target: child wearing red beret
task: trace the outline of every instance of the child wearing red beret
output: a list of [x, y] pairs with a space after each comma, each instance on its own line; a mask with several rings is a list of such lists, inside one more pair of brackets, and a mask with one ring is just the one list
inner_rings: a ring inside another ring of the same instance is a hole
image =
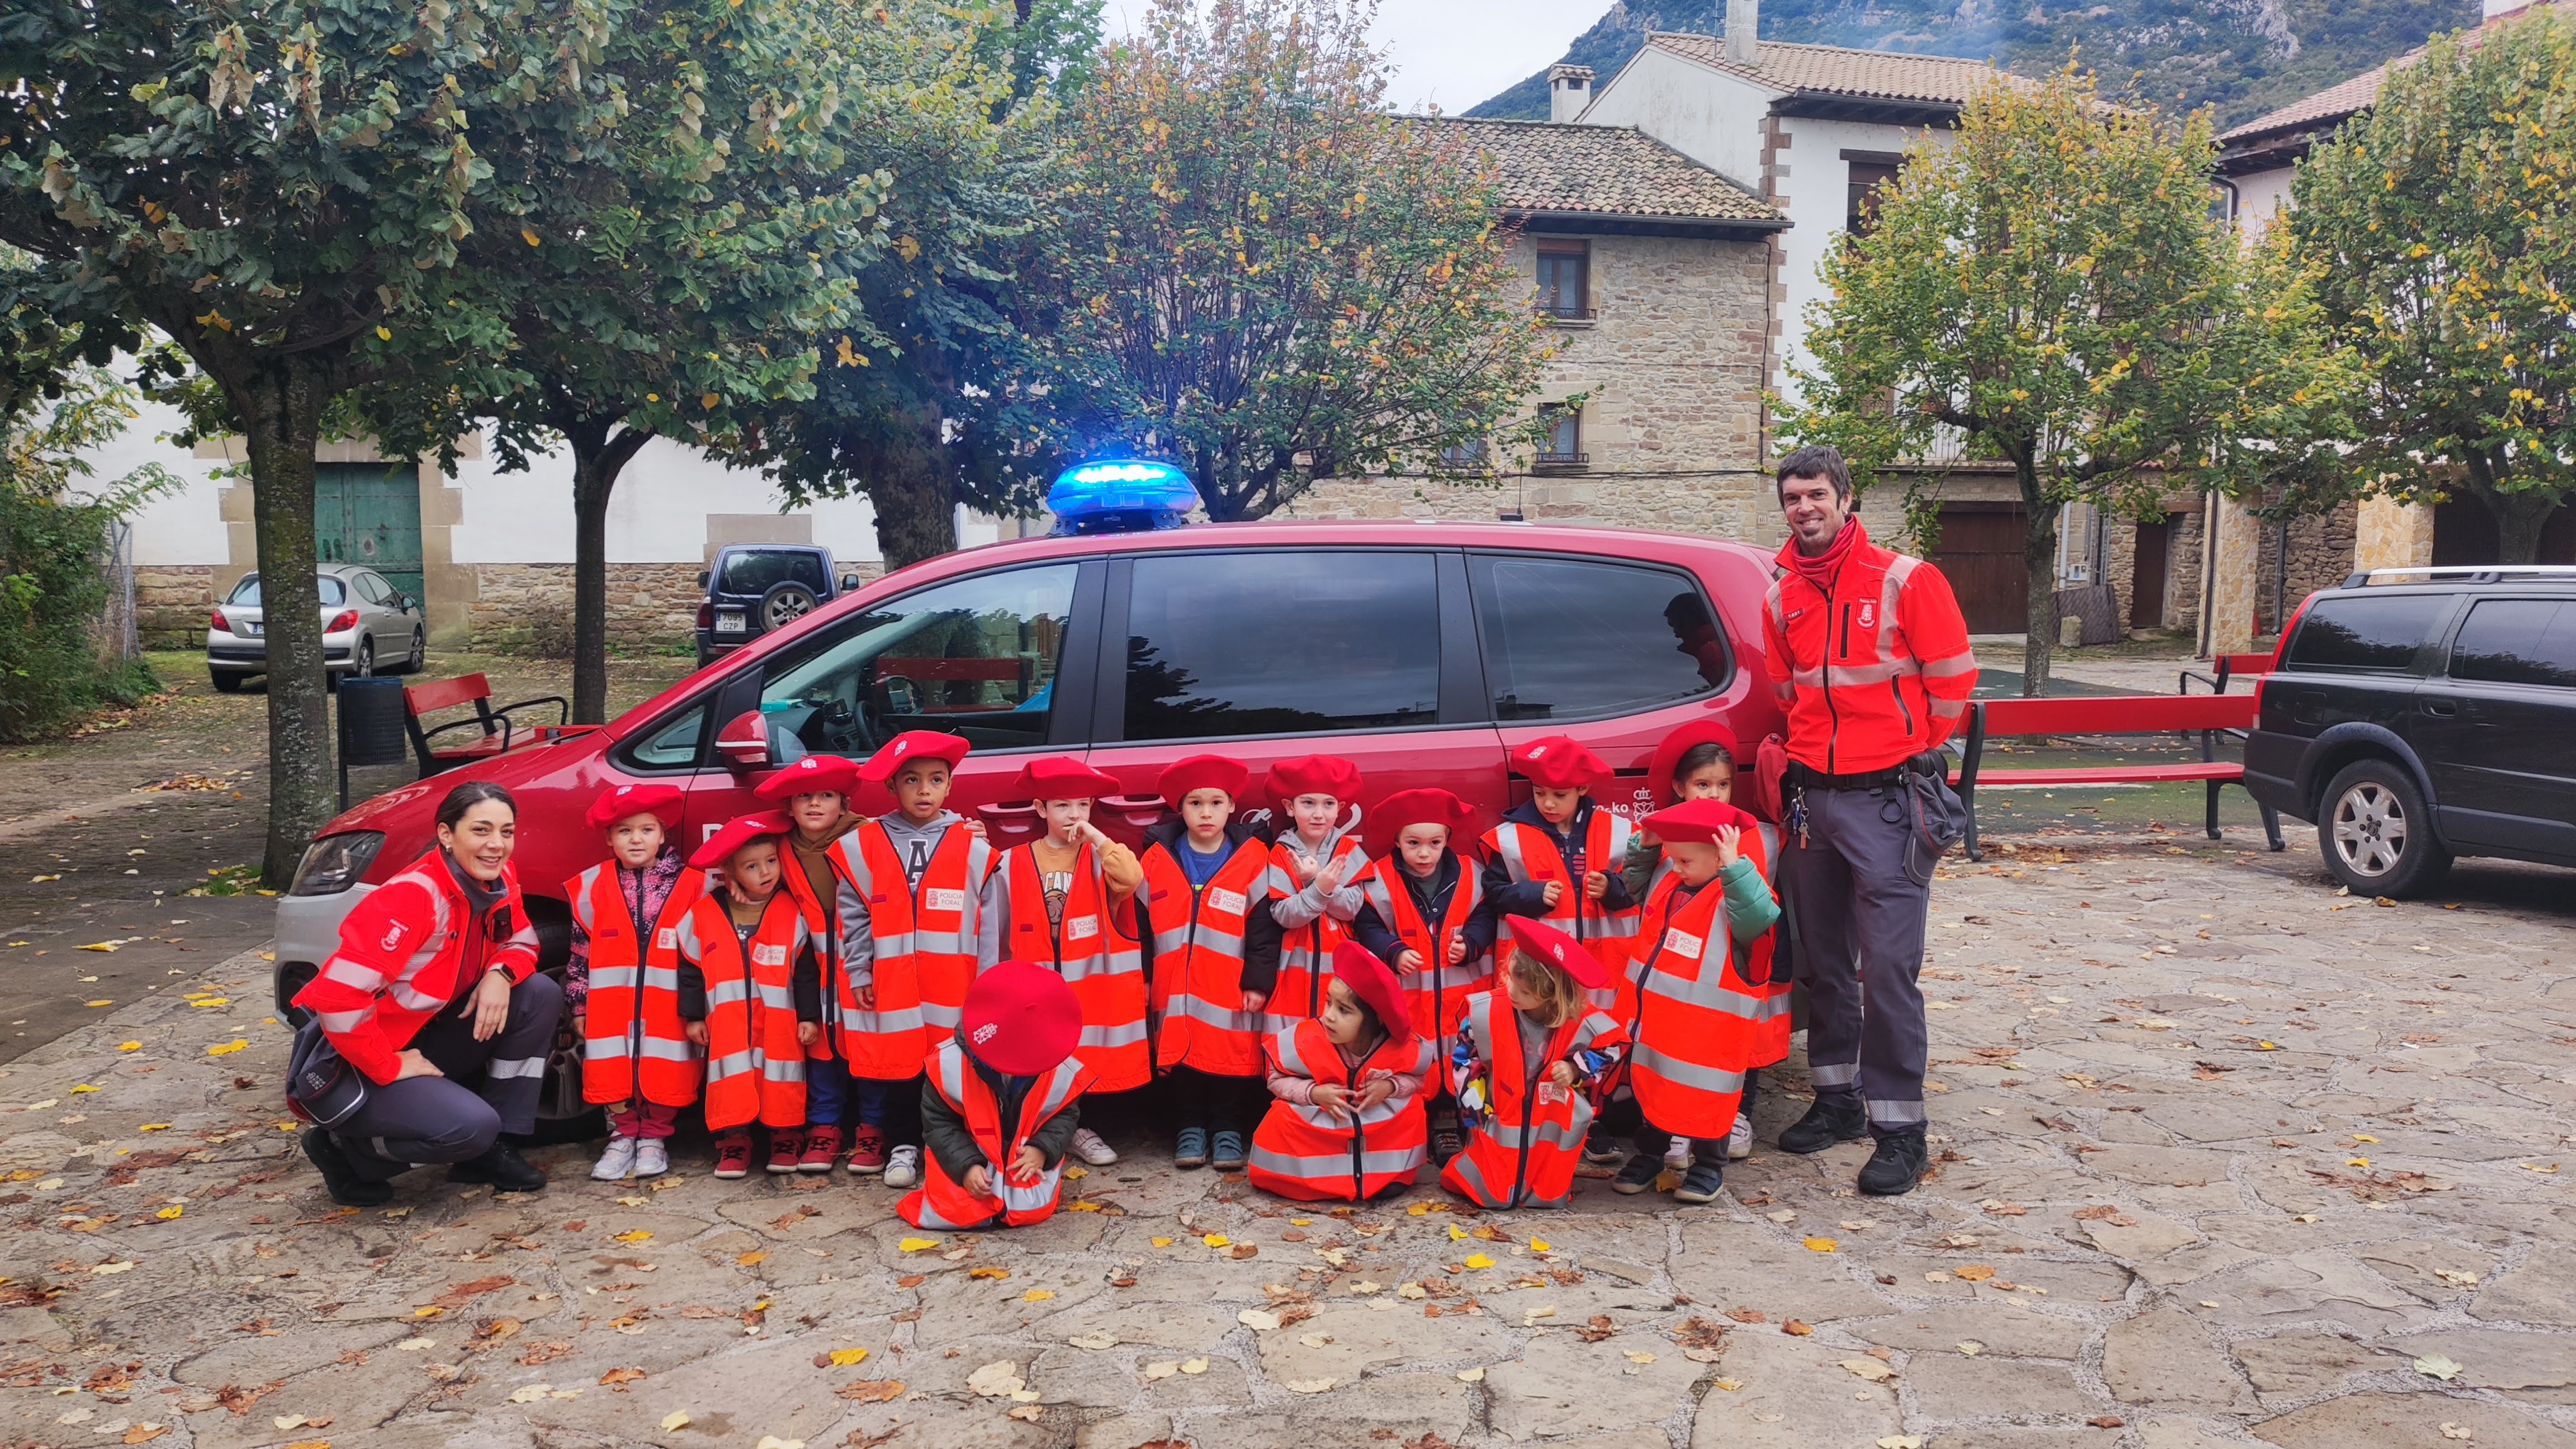
[[1413, 1033], [1403, 990], [1387, 966], [1357, 942], [1342, 942], [1325, 985], [1323, 1011], [1272, 1033], [1266, 1048], [1269, 1093], [1274, 1099], [1253, 1139], [1248, 1178], [1257, 1187], [1298, 1201], [1355, 1201], [1399, 1195], [1416, 1177], [1426, 1155], [1426, 1126], [1420, 1095], [1435, 1066], [1436, 1043]]
[[678, 1110], [697, 1101], [700, 1065], [680, 1023], [671, 975], [676, 958], [676, 922], [703, 892], [704, 872], [688, 872], [666, 835], [680, 819], [684, 793], [668, 784], [614, 785], [593, 801], [585, 821], [605, 833], [611, 857], [565, 884], [573, 915], [572, 939], [563, 992], [575, 1034], [583, 1040], [583, 1099], [609, 1108], [610, 1137], [591, 1175], [599, 1181], [658, 1176], [668, 1171], [667, 1140], [673, 1133]]
[[[786, 882], [813, 935], [826, 1012], [848, 994], [837, 947], [836, 912], [838, 885], [829, 854], [850, 823], [846, 804], [857, 779], [856, 763], [836, 755], [809, 753], [760, 782], [755, 797], [783, 810], [792, 827], [782, 841], [782, 860], [793, 878]], [[784, 1166], [774, 1159], [770, 1170], [830, 1173], [844, 1145], [844, 1123], [853, 1093], [852, 1076], [838, 1036], [827, 1029], [810, 1051], [806, 1079], [807, 1120], [796, 1135], [794, 1162]]]
[[[977, 922], [978, 958], [985, 969], [1006, 958], [1048, 965], [1071, 987], [1083, 1010], [1080, 1055], [1099, 1092], [1124, 1091], [1146, 1086], [1152, 1077], [1146, 987], [1141, 950], [1134, 939], [1132, 902], [1143, 876], [1135, 854], [1090, 823], [1093, 801], [1120, 788], [1114, 778], [1070, 757], [1047, 757], [1025, 766], [1014, 789], [1038, 807], [1047, 825], [1045, 835], [1003, 852], [985, 885]], [[1090, 1128], [1082, 1128], [1072, 1138], [1073, 1154], [1095, 1167], [1115, 1163], [1118, 1154]]]
[[[1473, 828], [1474, 810], [1449, 791], [1432, 788], [1401, 791], [1387, 797], [1365, 819], [1366, 839], [1375, 861], [1359, 880], [1364, 902], [1352, 922], [1353, 937], [1396, 972], [1405, 985], [1414, 1031], [1439, 1043], [1456, 1033], [1469, 995], [1491, 985], [1497, 916], [1477, 873], [1460, 859], [1452, 844]], [[1464, 1144], [1453, 1104], [1445, 1094], [1432, 1104], [1430, 1138], [1433, 1160], [1445, 1164]]]
[[1150, 977], [1157, 1068], [1169, 1075], [1169, 1096], [1178, 1117], [1174, 1165], [1186, 1170], [1212, 1165], [1220, 1172], [1242, 1171], [1261, 1099], [1263, 1012], [1278, 973], [1280, 930], [1268, 906], [1272, 871], [1269, 844], [1234, 817], [1250, 776], [1243, 763], [1221, 756], [1199, 754], [1164, 768], [1157, 789], [1177, 814], [1148, 831], [1137, 929]]
[[1559, 930], [1516, 917], [1509, 922], [1516, 943], [1503, 991], [1474, 992], [1467, 1001], [1450, 1062], [1452, 1088], [1470, 1125], [1465, 1148], [1443, 1168], [1441, 1186], [1486, 1208], [1560, 1207], [1569, 1200], [1582, 1143], [1593, 1116], [1592, 1095], [1615, 1068], [1629, 1041], [1626, 1029], [1589, 1003], [1586, 994], [1608, 985], [1610, 973], [1589, 951]]
[[1274, 1033], [1321, 1014], [1326, 982], [1363, 899], [1356, 882], [1369, 863], [1357, 827], [1343, 825], [1345, 813], [1358, 805], [1363, 776], [1354, 763], [1336, 756], [1314, 755], [1280, 761], [1269, 768], [1264, 785], [1279, 824], [1272, 847], [1271, 915], [1282, 932], [1279, 974], [1265, 1009], [1265, 1030]]
[[1072, 988], [1051, 969], [1008, 960], [982, 973], [967, 993], [957, 1033], [942, 1042], [930, 1059], [922, 1106], [927, 1154], [922, 1185], [899, 1202], [897, 1213], [916, 1227], [962, 1231], [1026, 1225], [1051, 1217], [1059, 1201], [1063, 1160], [1079, 1131], [1079, 1101], [1091, 1078], [1076, 1051], [1085, 1016]]
[[806, 912], [782, 882], [788, 878], [779, 843], [794, 827], [783, 814], [737, 816], [689, 857], [692, 867], [723, 870], [723, 884], [712, 887], [680, 918], [676, 930], [678, 1011], [688, 1038], [706, 1056], [705, 1116], [719, 1152], [714, 1177], [733, 1180], [747, 1175], [753, 1148], [751, 1126], [758, 1122], [771, 1132], [770, 1172], [795, 1173], [806, 1110], [807, 1052], [821, 1037], [820, 967]]

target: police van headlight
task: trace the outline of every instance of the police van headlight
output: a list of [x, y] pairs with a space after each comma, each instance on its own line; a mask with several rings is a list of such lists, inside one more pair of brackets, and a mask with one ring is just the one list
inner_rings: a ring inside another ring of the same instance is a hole
[[344, 892], [357, 882], [382, 847], [386, 837], [383, 832], [359, 831], [325, 836], [311, 843], [298, 866], [288, 894], [295, 896], [320, 896]]

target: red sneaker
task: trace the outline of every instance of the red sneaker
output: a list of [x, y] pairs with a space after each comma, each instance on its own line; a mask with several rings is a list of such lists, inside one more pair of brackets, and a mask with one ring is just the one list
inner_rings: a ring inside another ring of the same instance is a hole
[[878, 1175], [884, 1171], [888, 1160], [888, 1143], [885, 1133], [879, 1127], [864, 1125], [857, 1128], [847, 1170], [854, 1175]]
[[718, 1179], [740, 1179], [747, 1176], [754, 1146], [748, 1133], [734, 1132], [721, 1135], [717, 1140], [717, 1164], [712, 1175]]
[[797, 1170], [804, 1173], [830, 1173], [842, 1148], [842, 1129], [836, 1125], [809, 1126], [797, 1164]]
[[791, 1174], [799, 1171], [805, 1137], [803, 1128], [776, 1128], [771, 1131], [770, 1140], [771, 1144], [767, 1170], [773, 1174]]

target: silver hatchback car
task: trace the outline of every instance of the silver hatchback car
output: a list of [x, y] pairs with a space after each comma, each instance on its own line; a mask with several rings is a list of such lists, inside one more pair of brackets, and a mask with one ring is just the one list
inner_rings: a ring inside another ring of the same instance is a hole
[[[316, 571], [324, 629], [325, 661], [329, 677], [418, 672], [425, 662], [425, 614], [419, 602], [402, 593], [376, 572], [356, 565], [329, 565]], [[212, 684], [220, 692], [238, 692], [249, 678], [267, 672], [260, 576], [255, 572], [244, 576], [211, 616], [207, 644], [207, 663]]]

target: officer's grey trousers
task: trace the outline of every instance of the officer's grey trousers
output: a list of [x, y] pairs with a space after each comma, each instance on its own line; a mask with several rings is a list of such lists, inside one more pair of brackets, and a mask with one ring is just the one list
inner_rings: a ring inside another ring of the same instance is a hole
[[562, 1015], [563, 997], [558, 982], [536, 973], [512, 989], [506, 1024], [488, 1041], [474, 1040], [471, 1011], [459, 1016], [465, 1003], [450, 1003], [419, 1030], [410, 1044], [445, 1074], [370, 1085], [366, 1103], [331, 1131], [358, 1175], [385, 1181], [414, 1166], [469, 1161], [489, 1150], [502, 1132], [524, 1134], [532, 1131], [547, 1057]]
[[1784, 831], [1782, 872], [1800, 936], [1800, 977], [1809, 995], [1807, 1049], [1812, 1083], [1819, 1098], [1858, 1093], [1875, 1134], [1921, 1126], [1926, 1120], [1923, 1089], [1927, 1052], [1926, 1010], [1917, 979], [1924, 951], [1929, 895], [1928, 869], [1921, 884], [1908, 875], [1909, 818], [1902, 786], [1875, 790], [1805, 789], [1806, 845], [1795, 830]]

